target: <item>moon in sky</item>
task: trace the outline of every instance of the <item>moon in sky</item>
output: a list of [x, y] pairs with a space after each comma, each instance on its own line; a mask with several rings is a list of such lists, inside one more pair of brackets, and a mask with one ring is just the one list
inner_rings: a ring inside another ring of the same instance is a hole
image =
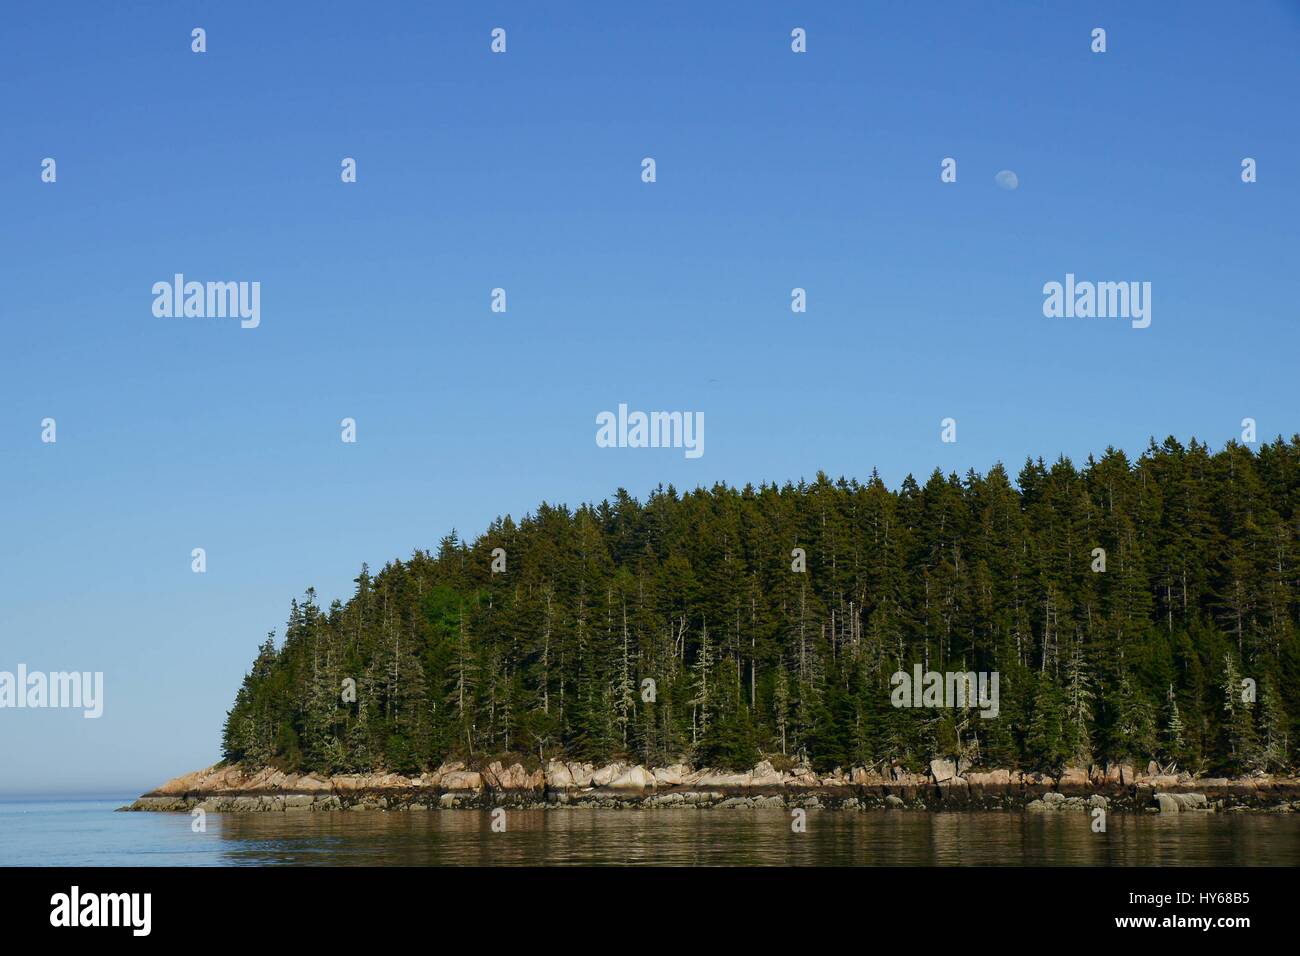
[[1017, 174], [1013, 171], [1009, 170], [1002, 170], [996, 174], [995, 179], [998, 186], [1003, 189], [1009, 191], [1017, 189], [1019, 183]]

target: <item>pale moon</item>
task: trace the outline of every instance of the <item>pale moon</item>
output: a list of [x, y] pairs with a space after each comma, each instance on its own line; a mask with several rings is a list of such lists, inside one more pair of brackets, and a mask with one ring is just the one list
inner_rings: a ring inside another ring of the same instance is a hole
[[1018, 177], [1015, 172], [1008, 170], [1002, 170], [996, 174], [995, 179], [998, 186], [1006, 191], [1015, 190], [1018, 186]]

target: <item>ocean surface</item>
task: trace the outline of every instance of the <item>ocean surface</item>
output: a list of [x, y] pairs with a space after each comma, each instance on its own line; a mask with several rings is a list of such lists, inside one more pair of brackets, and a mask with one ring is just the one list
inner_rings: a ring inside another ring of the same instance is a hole
[[207, 814], [205, 832], [193, 832], [191, 816], [176, 813], [114, 812], [133, 798], [125, 796], [108, 799], [0, 799], [0, 866], [382, 865], [810, 865], [1044, 865], [1115, 866], [1212, 865], [1300, 865], [1300, 814], [1190, 814], [1173, 817], [1111, 813], [1104, 834], [1091, 832], [1089, 815], [1077, 813], [878, 811], [861, 812], [809, 811], [805, 833], [793, 833], [788, 810], [511, 810], [505, 814], [505, 832], [493, 832], [491, 814], [480, 811]]

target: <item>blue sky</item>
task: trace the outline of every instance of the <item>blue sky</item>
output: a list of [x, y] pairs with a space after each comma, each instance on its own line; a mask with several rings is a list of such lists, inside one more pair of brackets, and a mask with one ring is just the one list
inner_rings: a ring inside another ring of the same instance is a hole
[[[0, 33], [0, 257], [0, 669], [104, 671], [105, 713], [0, 710], [0, 792], [137, 792], [218, 759], [220, 723], [259, 640], [284, 624], [291, 597], [314, 585], [323, 601], [348, 595], [356, 570], [433, 546], [452, 526], [473, 537], [496, 515], [655, 487], [869, 474], [874, 465], [891, 486], [907, 475], [1102, 451], [1110, 443], [1138, 453], [1151, 435], [1226, 442], [1251, 415], [1265, 437], [1294, 434], [1300, 127], [1296, 122], [1300, 4], [1279, 1], [1235, 4], [964, 4], [656, 3], [618, 11], [605, 4], [341, 4], [57, 3], [6, 8]], [[180, 271], [190, 279], [260, 281], [262, 323], [153, 317], [151, 285]], [[1152, 324], [1043, 317], [1042, 285], [1065, 277], [1152, 282]], [[707, 451], [597, 448], [595, 415], [618, 406], [705, 412]], [[342, 157], [358, 160], [358, 183], [340, 183]], [[191, 548], [207, 549], [208, 573], [190, 573]], [[958, 442], [940, 443], [940, 419], [958, 420]], [[958, 182], [939, 182], [942, 158], [958, 159]], [[489, 52], [490, 30], [507, 29], [507, 54]], [[491, 288], [507, 289], [508, 312], [489, 312]], [[805, 27], [809, 52], [792, 54], [789, 32]], [[340, 442], [341, 418], [357, 419], [357, 443]], [[1241, 183], [1240, 161], [1257, 159], [1259, 182]], [[808, 313], [790, 312], [794, 286], [807, 289]], [[39, 441], [44, 417], [57, 419], [57, 444]], [[207, 29], [208, 52], [190, 52], [193, 27]], [[57, 159], [57, 183], [40, 182], [42, 158]], [[1095, 26], [1107, 29], [1107, 53], [1089, 51]], [[656, 158], [657, 183], [640, 181], [644, 156]], [[1006, 168], [1020, 178], [1013, 192], [993, 181]]]

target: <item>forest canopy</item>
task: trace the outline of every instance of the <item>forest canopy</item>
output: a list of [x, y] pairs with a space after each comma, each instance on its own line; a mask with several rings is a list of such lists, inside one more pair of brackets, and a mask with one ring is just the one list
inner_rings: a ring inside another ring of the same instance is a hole
[[[372, 572], [362, 564], [351, 599], [319, 608], [313, 589], [293, 602], [282, 644], [266, 637], [228, 715], [223, 736], [224, 759], [303, 772], [420, 771], [452, 758], [473, 761], [509, 754], [743, 768], [767, 754], [808, 761], [816, 768], [898, 765], [916, 770], [933, 756], [963, 756], [980, 766], [1047, 770], [1106, 761], [1158, 762], [1205, 774], [1277, 771], [1294, 766], [1300, 661], [1297, 629], [1300, 436], [1259, 446], [1152, 443], [1136, 462], [1114, 448], [1078, 467], [1068, 459], [1027, 461], [1014, 480], [1000, 463], [983, 475], [932, 473], [922, 486], [910, 476], [892, 491], [877, 477], [703, 489], [656, 488], [643, 503], [622, 490], [595, 506], [542, 505], [519, 521], [500, 517], [471, 544], [450, 533], [437, 546]], [[890, 704], [890, 674], [919, 665], [937, 671], [996, 672], [1001, 697], [996, 720], [968, 708], [896, 708]]]

